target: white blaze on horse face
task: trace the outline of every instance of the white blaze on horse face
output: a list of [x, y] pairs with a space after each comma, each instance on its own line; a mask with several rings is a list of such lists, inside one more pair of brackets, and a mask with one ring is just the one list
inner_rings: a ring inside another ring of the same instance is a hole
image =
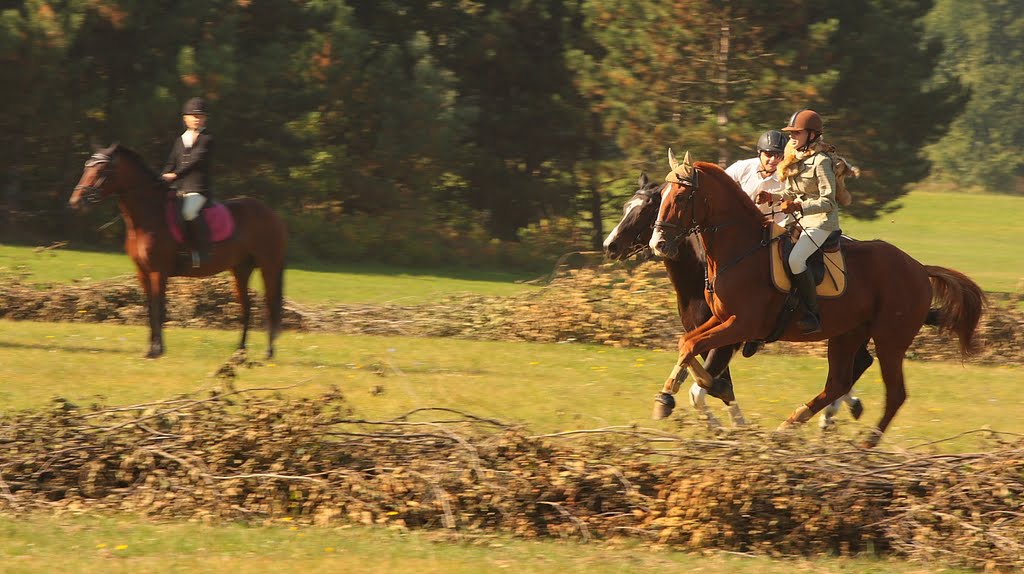
[[603, 245], [606, 250], [611, 243], [617, 240], [622, 224], [629, 219], [635, 212], [641, 208], [645, 201], [643, 197], [634, 196], [624, 205], [624, 214], [620, 221], [605, 239]]

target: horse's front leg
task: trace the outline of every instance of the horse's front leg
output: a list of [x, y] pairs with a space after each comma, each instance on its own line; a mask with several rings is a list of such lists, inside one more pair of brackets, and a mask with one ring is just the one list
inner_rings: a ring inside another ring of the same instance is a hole
[[145, 358], [157, 358], [163, 355], [164, 349], [162, 334], [162, 327], [164, 319], [167, 281], [167, 275], [160, 272], [149, 272], [144, 279], [148, 301], [148, 309], [150, 332], [150, 348]]
[[[674, 367], [664, 385], [662, 391], [656, 396], [654, 408], [652, 414], [653, 419], [658, 420], [668, 417], [676, 406], [674, 396], [679, 390], [686, 377], [687, 370], [694, 375], [694, 378], [702, 388], [710, 390], [713, 385], [713, 379], [694, 358], [692, 362], [697, 364], [698, 372], [694, 371], [681, 357]], [[708, 321], [681, 337], [679, 345], [683, 347], [685, 339], [712, 327], [718, 323], [718, 319], [712, 316]]]
[[[742, 341], [743, 331], [736, 326], [736, 316], [731, 316], [723, 322], [716, 319], [710, 320], [693, 332], [686, 335], [680, 342], [679, 366], [684, 366], [703, 388], [707, 389], [710, 395], [721, 399], [729, 406], [735, 399], [730, 380], [716, 379], [697, 360], [696, 356], [714, 351], [729, 353], [724, 357], [726, 365], [737, 344]], [[725, 367], [716, 365], [716, 369]]]

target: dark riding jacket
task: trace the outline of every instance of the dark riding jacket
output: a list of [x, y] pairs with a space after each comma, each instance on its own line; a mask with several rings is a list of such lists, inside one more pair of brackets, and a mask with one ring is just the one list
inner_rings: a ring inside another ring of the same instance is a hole
[[186, 148], [180, 136], [176, 139], [162, 173], [174, 172], [178, 177], [173, 183], [179, 194], [192, 193], [199, 193], [205, 196], [208, 202], [213, 201], [210, 171], [210, 162], [213, 145], [213, 137], [203, 129], [197, 136], [191, 147]]

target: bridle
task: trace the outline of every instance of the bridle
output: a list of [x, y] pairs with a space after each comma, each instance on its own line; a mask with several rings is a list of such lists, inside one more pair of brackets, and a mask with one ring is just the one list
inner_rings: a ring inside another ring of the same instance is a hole
[[[703, 228], [696, 220], [695, 210], [691, 205], [689, 209], [691, 216], [690, 226], [686, 227], [659, 219], [654, 224], [654, 229], [661, 232], [666, 242], [676, 248], [690, 235], [699, 234], [705, 231], [713, 231], [718, 228]], [[677, 175], [678, 183], [690, 189], [685, 201], [688, 205], [693, 202], [700, 183], [698, 170], [694, 169], [690, 178], [685, 178]], [[667, 232], [673, 231], [674, 235]]]
[[79, 185], [75, 186], [74, 191], [86, 204], [93, 205], [102, 201], [110, 193], [104, 191], [103, 187], [108, 177], [108, 172], [112, 162], [112, 157], [104, 153], [96, 152], [86, 161], [84, 167], [88, 168], [102, 165], [101, 166], [98, 176], [92, 185]]

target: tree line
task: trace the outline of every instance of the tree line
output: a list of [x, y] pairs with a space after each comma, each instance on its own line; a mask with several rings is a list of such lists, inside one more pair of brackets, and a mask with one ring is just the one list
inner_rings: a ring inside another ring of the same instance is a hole
[[[180, 104], [193, 94], [206, 97], [218, 146], [215, 162], [216, 194], [258, 196], [290, 215], [294, 235], [305, 234], [325, 257], [358, 258], [373, 253], [366, 243], [391, 241], [396, 250], [407, 249], [429, 228], [435, 249], [450, 251], [469, 239], [484, 247], [554, 234], [583, 246], [594, 244], [642, 169], [658, 177], [665, 171], [665, 148], [689, 149], [695, 158], [725, 164], [751, 155], [759, 133], [783, 126], [792, 112], [810, 106], [826, 117], [826, 137], [862, 170], [851, 212], [860, 217], [876, 217], [929, 173], [962, 183], [1010, 191], [1022, 173], [1020, 90], [1021, 2], [938, 0], [718, 1], [452, 0], [445, 2], [356, 0], [0, 0], [0, 61], [5, 72], [0, 113], [6, 149], [0, 156], [0, 211], [6, 239], [90, 238], [112, 210], [77, 219], [63, 208], [93, 143], [119, 142], [140, 152], [158, 169], [181, 129]], [[380, 230], [382, 224], [401, 231], [393, 237]]]

